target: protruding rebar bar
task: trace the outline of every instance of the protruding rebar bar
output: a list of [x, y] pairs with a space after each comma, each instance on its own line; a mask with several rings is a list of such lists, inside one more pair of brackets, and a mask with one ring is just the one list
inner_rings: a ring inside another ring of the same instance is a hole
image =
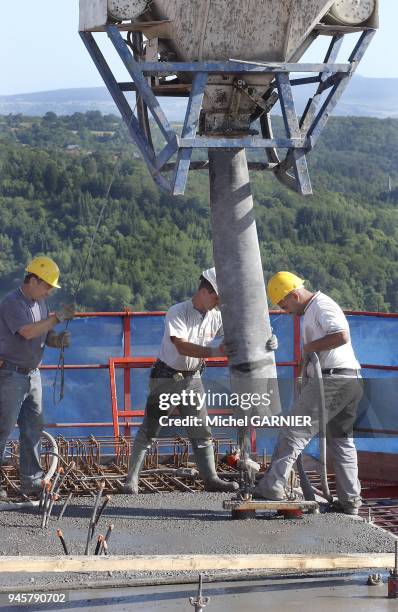
[[90, 520], [87, 537], [86, 545], [84, 554], [88, 556], [89, 545], [91, 541], [94, 534], [95, 528], [95, 520], [98, 508], [101, 498], [105, 486], [105, 482], [102, 481], [99, 486], [99, 489], [94, 503], [93, 510]]
[[69, 493], [67, 498], [66, 499], [58, 516], [58, 521], [63, 517], [65, 510], [73, 496], [73, 491]]
[[190, 597], [189, 600], [190, 604], [195, 607], [195, 612], [202, 612], [209, 602], [211, 597], [203, 597], [202, 593], [203, 581], [203, 574], [199, 574], [199, 579], [197, 597]]
[[390, 574], [388, 578], [388, 598], [393, 599], [398, 599], [398, 539], [395, 542], [395, 558], [394, 569], [390, 570]]
[[63, 468], [62, 467], [58, 468], [58, 469], [54, 479], [52, 483], [50, 493], [53, 494], [57, 485], [58, 482], [61, 476], [64, 472]]
[[114, 530], [114, 524], [110, 524], [108, 527], [108, 529], [104, 539], [100, 553], [100, 554], [104, 554], [107, 555], [108, 553], [108, 543], [113, 530]]
[[42, 529], [45, 527], [46, 523], [46, 519], [48, 508], [49, 508], [50, 500], [51, 483], [47, 482], [45, 486], [46, 491], [45, 494], [43, 504], [42, 521], [41, 525]]
[[51, 496], [51, 499], [45, 519], [45, 527], [48, 527], [49, 520], [52, 510], [54, 503], [59, 500], [59, 495], [56, 493]]
[[71, 470], [75, 468], [75, 462], [73, 461], [71, 461], [67, 468], [64, 472], [62, 477], [57, 487], [56, 492], [58, 492], [63, 484], [65, 480], [69, 474]]
[[104, 541], [104, 537], [101, 533], [98, 537], [96, 546], [95, 550], [94, 555], [98, 555], [102, 547], [102, 545]]
[[47, 481], [43, 480], [41, 481], [42, 489], [42, 490], [39, 502], [39, 510], [42, 510], [46, 493], [46, 482]]
[[64, 551], [66, 555], [69, 555], [69, 553], [65, 540], [63, 536], [63, 532], [59, 529], [58, 530], [57, 528], [56, 533], [60, 540], [63, 547]]
[[114, 524], [110, 524], [108, 527], [108, 529], [105, 537], [105, 541], [108, 542], [112, 533], [114, 529]]
[[94, 528], [96, 527], [102, 514], [106, 507], [109, 502], [112, 498], [110, 495], [107, 495], [104, 500], [101, 507], [98, 512], [95, 518], [94, 523]]

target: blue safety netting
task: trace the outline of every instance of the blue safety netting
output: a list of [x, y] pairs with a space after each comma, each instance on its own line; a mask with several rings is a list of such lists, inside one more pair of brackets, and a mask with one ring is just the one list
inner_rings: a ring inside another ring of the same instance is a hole
[[[53, 394], [54, 371], [42, 370], [43, 382], [46, 423], [108, 423], [112, 422], [109, 372], [106, 368], [82, 368], [65, 371], [65, 397], [61, 403], [54, 405]], [[364, 368], [362, 372], [364, 379], [364, 395], [359, 408], [356, 427], [374, 432], [358, 432], [358, 448], [386, 452], [398, 452], [398, 437], [380, 433], [386, 430], [397, 430], [398, 371]], [[66, 350], [66, 364], [71, 365], [107, 366], [109, 357], [123, 357], [123, 318], [119, 316], [80, 317], [70, 323], [69, 328], [72, 334], [72, 347]], [[384, 366], [398, 366], [398, 318], [386, 318], [368, 315], [348, 315], [355, 353], [362, 364]], [[143, 317], [133, 316], [131, 320], [131, 354], [135, 357], [156, 357], [163, 333], [163, 317], [154, 315]], [[274, 333], [278, 336], [279, 346], [276, 356], [278, 362], [294, 362], [293, 319], [289, 315], [275, 314], [270, 316]], [[140, 368], [130, 370], [132, 407], [139, 410], [144, 408], [148, 387], [149, 369]], [[282, 407], [285, 413], [291, 408], [293, 399], [294, 373], [292, 366], [280, 366], [278, 372]], [[55, 432], [70, 437], [93, 435], [110, 435], [114, 432], [110, 427], [80, 427], [56, 428]], [[228, 368], [208, 367], [203, 378], [208, 384], [219, 383], [228, 385]], [[267, 452], [271, 452], [276, 434], [257, 429], [258, 447], [267, 446]], [[123, 371], [116, 369], [116, 385], [119, 410], [123, 408]], [[58, 361], [58, 351], [46, 348], [44, 365], [56, 365]], [[233, 431], [216, 431], [224, 436], [234, 435]], [[311, 447], [311, 452], [316, 452], [316, 442]]]
[[[107, 364], [109, 357], [118, 357], [123, 356], [123, 322], [121, 317], [113, 316], [100, 316], [96, 317], [78, 318], [68, 323], [68, 329], [72, 335], [72, 340], [71, 347], [66, 350], [66, 363], [76, 365], [91, 364]], [[47, 348], [44, 354], [43, 365], [53, 365], [57, 363], [59, 352], [58, 350]], [[63, 329], [60, 325], [58, 331]]]
[[[366, 450], [375, 452], [398, 453], [398, 436], [388, 434], [383, 432], [398, 430], [397, 408], [398, 386], [398, 371], [367, 368], [362, 368], [362, 374], [364, 381], [364, 393], [359, 408], [356, 426], [359, 430], [356, 436], [356, 443], [359, 450]], [[386, 318], [368, 315], [348, 315], [354, 349], [361, 364], [384, 366], [398, 366], [398, 317]], [[360, 431], [366, 429], [373, 430], [368, 432]]]
[[131, 323], [131, 354], [136, 357], [140, 356], [145, 357], [156, 357], [158, 352], [163, 335], [164, 327], [162, 316], [153, 315], [149, 315], [144, 317], [134, 317]]
[[[368, 315], [349, 315], [348, 319], [350, 327], [353, 346], [357, 357], [361, 364], [368, 364], [386, 366], [398, 366], [398, 318], [386, 318]], [[372, 370], [372, 378], [376, 371]]]

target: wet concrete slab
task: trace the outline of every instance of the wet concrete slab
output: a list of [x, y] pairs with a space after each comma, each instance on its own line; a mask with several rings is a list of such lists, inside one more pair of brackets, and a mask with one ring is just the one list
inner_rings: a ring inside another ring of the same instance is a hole
[[[223, 510], [222, 505], [225, 495], [212, 493], [157, 493], [145, 495], [114, 496], [100, 519], [90, 550], [92, 555], [98, 534], [105, 534], [108, 526], [111, 522], [115, 527], [109, 542], [109, 553], [123, 555], [229, 554], [266, 553], [326, 554], [338, 553], [393, 553], [395, 540], [393, 536], [357, 518], [339, 514], [306, 515], [300, 520], [286, 520], [263, 512], [246, 521], [235, 521], [231, 519], [230, 512]], [[78, 498], [68, 507], [62, 520], [58, 523], [56, 518], [61, 506], [56, 507], [47, 529], [41, 529], [41, 517], [37, 509], [31, 509], [0, 513], [0, 554], [5, 556], [24, 555], [62, 555], [63, 551], [56, 533], [57, 527], [61, 527], [71, 555], [83, 554], [94, 499]], [[42, 584], [49, 577], [20, 574], [8, 575], [2, 574], [0, 578], [0, 588], [9, 585], [29, 585], [32, 578], [35, 586]], [[84, 574], [72, 575], [58, 574], [50, 579], [66, 583], [71, 582], [109, 579], [105, 574]], [[138, 572], [134, 574], [125, 575], [129, 579], [147, 574]], [[109, 581], [121, 576], [110, 576]], [[172, 576], [173, 572], [161, 574]]]
[[[250, 612], [278, 612], [282, 611], [308, 612], [309, 607], [327, 612], [335, 612], [340, 609], [346, 612], [397, 612], [397, 600], [388, 600], [386, 583], [372, 587], [366, 586], [366, 575], [361, 575], [331, 577], [270, 579], [229, 582], [204, 583], [203, 596], [210, 598], [205, 609], [211, 612], [218, 612], [250, 610]], [[195, 610], [189, 602], [190, 597], [197, 598], [197, 587], [193, 584], [150, 586], [129, 588], [65, 591], [67, 601], [63, 603], [30, 606], [29, 610], [58, 610], [78, 611], [85, 609], [100, 611], [111, 609], [115, 612], [130, 610], [148, 612], [156, 611], [171, 612]], [[0, 595], [0, 600], [4, 605], [6, 595]]]

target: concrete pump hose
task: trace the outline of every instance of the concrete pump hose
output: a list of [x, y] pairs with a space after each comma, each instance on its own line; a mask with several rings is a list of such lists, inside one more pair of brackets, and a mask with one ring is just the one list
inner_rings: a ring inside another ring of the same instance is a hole
[[316, 353], [306, 354], [304, 360], [302, 370], [302, 379], [304, 383], [307, 379], [307, 367], [310, 362], [313, 364], [316, 377], [319, 382], [320, 404], [319, 408], [320, 444], [321, 482], [322, 490], [320, 491], [311, 484], [305, 471], [303, 464], [302, 454], [299, 455], [296, 462], [304, 497], [308, 501], [314, 501], [316, 494], [325, 497], [328, 501], [332, 501], [332, 497], [330, 493], [327, 477], [326, 444], [326, 414], [322, 374], [319, 359]]
[[[52, 456], [50, 467], [48, 471], [43, 478], [44, 481], [49, 482], [55, 473], [57, 469], [59, 458], [58, 446], [55, 439], [47, 432], [43, 430], [42, 436], [48, 440], [51, 445], [51, 449], [49, 452]], [[9, 510], [7, 511], [22, 509], [22, 508], [37, 507], [41, 501], [38, 500], [32, 500], [28, 501], [13, 503], [0, 503], [0, 510]]]
[[[314, 367], [315, 377], [318, 381], [319, 385], [320, 402], [319, 403], [319, 434], [320, 456], [321, 471], [320, 475], [321, 481], [321, 488], [324, 496], [329, 502], [334, 501], [330, 492], [327, 476], [327, 458], [326, 435], [326, 426], [327, 422], [326, 413], [325, 398], [322, 372], [318, 355], [314, 352], [309, 354], [307, 364], [307, 366], [310, 361]], [[306, 375], [306, 365], [302, 372]]]
[[52, 455], [52, 458], [49, 470], [43, 479], [47, 482], [51, 480], [57, 469], [58, 464], [59, 460], [59, 454], [58, 447], [57, 443], [55, 439], [52, 435], [45, 431], [43, 431], [41, 435], [50, 442], [51, 446], [50, 454]]
[[313, 487], [309, 480], [304, 468], [303, 463], [302, 453], [301, 452], [296, 461], [297, 469], [299, 475], [301, 488], [303, 492], [304, 498], [307, 501], [316, 501], [316, 495], [317, 491]]
[[[312, 485], [304, 469], [302, 453], [301, 452], [296, 461], [297, 469], [299, 476], [300, 480], [300, 484], [304, 495], [305, 500], [310, 501], [315, 501], [315, 495], [317, 491]], [[306, 377], [307, 366], [309, 362], [309, 355], [305, 355], [304, 361], [302, 369], [303, 373], [303, 379], [306, 380], [307, 376]]]

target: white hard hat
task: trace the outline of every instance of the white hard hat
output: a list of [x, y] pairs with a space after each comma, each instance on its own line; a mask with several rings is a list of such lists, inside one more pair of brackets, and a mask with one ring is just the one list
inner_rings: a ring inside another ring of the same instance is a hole
[[202, 276], [210, 283], [217, 294], [218, 296], [218, 289], [216, 275], [216, 271], [214, 267], [212, 267], [202, 272]]

